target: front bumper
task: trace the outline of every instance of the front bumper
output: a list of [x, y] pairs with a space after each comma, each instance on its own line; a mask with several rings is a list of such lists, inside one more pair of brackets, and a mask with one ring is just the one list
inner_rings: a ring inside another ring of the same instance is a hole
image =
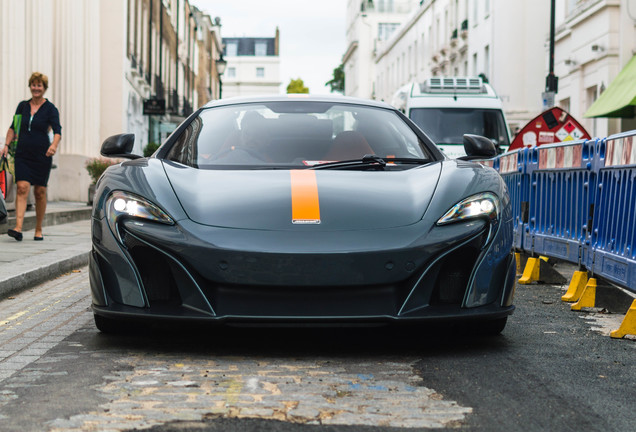
[[507, 227], [500, 229], [487, 245], [487, 225], [479, 220], [425, 230], [421, 224], [370, 232], [312, 232], [309, 226], [306, 231], [275, 232], [225, 229], [198, 225], [187, 220], [173, 226], [127, 220], [119, 226], [122, 243], [117, 240], [104, 220], [93, 219], [93, 249], [90, 260], [90, 277], [94, 313], [108, 317], [201, 320], [219, 322], [405, 322], [425, 320], [446, 320], [497, 319], [511, 314], [516, 267], [510, 249], [512, 239]]

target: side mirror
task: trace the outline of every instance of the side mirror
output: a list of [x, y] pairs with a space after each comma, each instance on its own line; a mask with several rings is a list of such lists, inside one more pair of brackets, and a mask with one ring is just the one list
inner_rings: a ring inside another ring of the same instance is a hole
[[116, 158], [137, 159], [143, 157], [132, 153], [131, 153], [134, 145], [135, 135], [133, 134], [117, 134], [119, 135], [114, 135], [106, 139], [102, 144], [100, 152], [102, 156]]
[[462, 160], [487, 159], [497, 156], [497, 151], [494, 144], [490, 139], [480, 135], [464, 134], [463, 137], [463, 143], [467, 156], [457, 158]]

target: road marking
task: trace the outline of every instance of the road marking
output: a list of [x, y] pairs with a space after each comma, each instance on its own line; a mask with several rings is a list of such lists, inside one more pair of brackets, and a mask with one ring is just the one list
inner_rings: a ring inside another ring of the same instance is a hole
[[0, 326], [3, 326], [19, 318], [29, 312], [25, 310], [17, 313], [9, 317], [5, 320], [0, 322]]

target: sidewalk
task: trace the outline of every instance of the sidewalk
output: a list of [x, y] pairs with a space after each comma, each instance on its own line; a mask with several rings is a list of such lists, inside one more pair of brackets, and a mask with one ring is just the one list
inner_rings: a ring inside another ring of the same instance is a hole
[[47, 212], [43, 229], [44, 241], [33, 241], [35, 221], [34, 210], [26, 213], [23, 233], [24, 239], [20, 242], [6, 235], [6, 231], [14, 226], [14, 221], [11, 214], [8, 222], [0, 225], [0, 299], [61, 275], [88, 264], [88, 254], [91, 248], [90, 217], [90, 208], [83, 203], [57, 202], [50, 202], [47, 206]]

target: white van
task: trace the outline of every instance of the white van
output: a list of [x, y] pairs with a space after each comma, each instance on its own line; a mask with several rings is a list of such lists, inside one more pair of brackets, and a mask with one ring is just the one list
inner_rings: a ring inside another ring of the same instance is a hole
[[497, 96], [491, 86], [478, 77], [433, 77], [422, 83], [412, 83], [403, 87], [395, 94], [392, 104], [403, 112], [427, 134], [442, 150], [448, 157], [455, 158], [466, 155], [463, 145], [463, 134], [476, 134], [491, 138], [500, 152], [505, 152], [510, 144], [510, 134], [504, 115], [502, 102]]

